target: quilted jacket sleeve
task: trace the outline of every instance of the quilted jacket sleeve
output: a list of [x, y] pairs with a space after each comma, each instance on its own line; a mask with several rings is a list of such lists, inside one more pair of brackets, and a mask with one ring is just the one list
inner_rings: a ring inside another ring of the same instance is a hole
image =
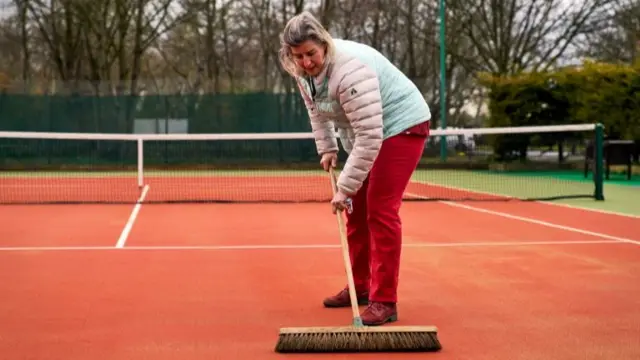
[[309, 96], [303, 84], [304, 79], [297, 79], [297, 84], [304, 101], [310, 120], [310, 122], [318, 154], [321, 155], [327, 152], [338, 152], [338, 145], [335, 136], [335, 128], [334, 123], [319, 116], [316, 110], [313, 102]]
[[378, 78], [376, 73], [365, 64], [354, 58], [345, 62], [341, 67], [339, 71], [341, 75], [337, 89], [337, 93], [340, 103], [353, 130], [354, 140], [351, 151], [338, 180], [338, 187], [348, 194], [352, 194], [358, 191], [362, 185], [373, 165], [374, 161], [377, 157], [383, 141], [383, 110]]

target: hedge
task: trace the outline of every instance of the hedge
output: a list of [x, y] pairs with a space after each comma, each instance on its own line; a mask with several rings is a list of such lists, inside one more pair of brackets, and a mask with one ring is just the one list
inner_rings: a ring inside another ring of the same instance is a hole
[[[640, 140], [640, 63], [633, 65], [611, 64], [588, 62], [578, 67], [568, 67], [555, 71], [522, 73], [511, 76], [496, 76], [482, 73], [479, 78], [481, 84], [490, 90], [488, 126], [513, 126], [554, 125], [584, 123], [603, 123], [605, 131], [605, 136], [611, 139]], [[517, 157], [509, 154], [525, 149], [531, 141], [531, 137], [496, 137], [493, 142], [494, 151], [500, 160], [524, 159], [521, 151]], [[581, 134], [569, 134], [561, 133], [543, 136], [538, 141], [542, 144], [556, 143], [561, 145], [566, 139], [581, 140]]]

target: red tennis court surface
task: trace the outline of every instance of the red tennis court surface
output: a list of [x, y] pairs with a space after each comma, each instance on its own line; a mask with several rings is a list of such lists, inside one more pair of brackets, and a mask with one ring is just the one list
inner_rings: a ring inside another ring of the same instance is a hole
[[345, 283], [336, 222], [327, 204], [310, 204], [124, 205], [88, 205], [0, 206], [0, 353], [6, 359], [182, 359], [295, 359], [398, 358], [498, 360], [517, 359], [640, 359], [640, 219], [535, 203], [407, 203], [403, 206], [404, 242], [398, 325], [437, 325], [444, 349], [436, 354], [279, 355], [273, 352], [279, 327], [343, 325], [350, 323], [349, 309], [323, 309], [320, 300], [341, 288]]

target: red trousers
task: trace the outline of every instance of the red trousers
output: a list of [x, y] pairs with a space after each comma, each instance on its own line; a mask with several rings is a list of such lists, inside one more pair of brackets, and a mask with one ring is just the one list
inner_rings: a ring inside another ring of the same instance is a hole
[[403, 194], [422, 155], [429, 130], [429, 122], [425, 122], [395, 136], [386, 139], [383, 144], [371, 170], [361, 189], [352, 197], [353, 205], [353, 212], [347, 215], [347, 234], [355, 285], [357, 292], [369, 291], [369, 301], [396, 303], [402, 240], [402, 226], [399, 214]]

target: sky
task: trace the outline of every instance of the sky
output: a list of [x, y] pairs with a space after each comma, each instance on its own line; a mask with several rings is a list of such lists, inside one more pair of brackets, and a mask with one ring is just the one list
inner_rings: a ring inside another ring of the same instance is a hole
[[9, 15], [7, 14], [10, 14], [9, 8], [10, 10], [10, 0], [0, 0], [0, 19], [5, 17]]

